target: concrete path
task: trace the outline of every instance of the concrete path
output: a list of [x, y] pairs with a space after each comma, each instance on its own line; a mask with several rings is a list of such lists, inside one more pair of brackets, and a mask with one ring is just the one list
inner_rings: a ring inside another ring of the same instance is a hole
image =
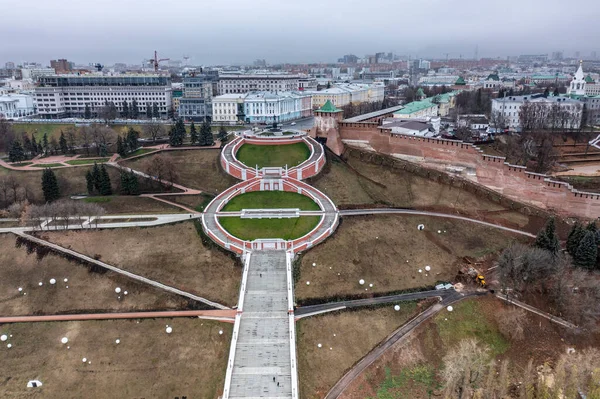
[[115, 313], [72, 314], [60, 315], [19, 316], [12, 316], [0, 317], [0, 324], [7, 323], [49, 322], [56, 321], [74, 321], [97, 320], [128, 319], [159, 318], [192, 317], [233, 323], [235, 319], [235, 310], [210, 310], [206, 311], [198, 310], [187, 310], [183, 311], [161, 311], [139, 312]]
[[[4, 168], [16, 171], [39, 171], [45, 168], [40, 165], [55, 164], [60, 164], [60, 166], [53, 166], [52, 169], [74, 167], [88, 166], [93, 166], [93, 162], [93, 160], [97, 160], [100, 164], [102, 160], [109, 157], [96, 157], [74, 156], [67, 156], [60, 155], [56, 156], [50, 156], [43, 158], [39, 156], [29, 160], [23, 161], [23, 163], [31, 163], [30, 165], [20, 166], [16, 166], [0, 159], [0, 166], [4, 167]], [[83, 159], [92, 161], [90, 164], [81, 164], [73, 165], [66, 163], [69, 161], [83, 160]]]
[[[255, 251], [250, 254], [245, 291], [241, 294], [240, 305], [243, 311], [240, 317], [238, 329], [234, 329], [234, 340], [231, 350], [234, 354], [232, 370], [226, 378], [223, 399], [234, 398], [290, 398], [297, 397], [293, 383], [293, 373], [290, 355], [295, 349], [293, 345], [290, 317], [288, 310], [289, 301], [288, 294], [288, 282], [285, 251]], [[235, 340], [236, 331], [239, 332]]]
[[347, 308], [351, 308], [375, 305], [405, 301], [419, 300], [438, 297], [442, 299], [457, 294], [453, 288], [448, 290], [434, 290], [409, 293], [387, 296], [335, 302], [299, 307], [295, 309], [296, 320], [306, 317], [333, 311], [341, 310]]
[[199, 296], [195, 295], [161, 283], [119, 268], [100, 261], [74, 251], [55, 244], [21, 232], [15, 232], [15, 234], [35, 243], [46, 246], [56, 251], [64, 253], [80, 259], [87, 262], [109, 270], [132, 279], [172, 293], [178, 295], [183, 296], [196, 301], [201, 302], [212, 307], [223, 310], [229, 309], [228, 307]]
[[535, 238], [535, 235], [525, 231], [505, 227], [500, 225], [458, 215], [434, 212], [422, 211], [406, 209], [388, 208], [375, 208], [373, 209], [340, 210], [339, 212], [340, 216], [357, 216], [366, 215], [389, 214], [394, 214], [417, 215], [437, 217], [460, 220], [475, 223], [509, 232]]
[[447, 297], [439, 303], [432, 306], [409, 321], [395, 331], [364, 357], [337, 382], [326, 395], [325, 399], [333, 399], [338, 398], [357, 376], [359, 375], [378, 359], [389, 349], [398, 343], [405, 341], [411, 332], [424, 322], [448, 306], [465, 298], [484, 294], [480, 293], [474, 293], [466, 295], [456, 293]]

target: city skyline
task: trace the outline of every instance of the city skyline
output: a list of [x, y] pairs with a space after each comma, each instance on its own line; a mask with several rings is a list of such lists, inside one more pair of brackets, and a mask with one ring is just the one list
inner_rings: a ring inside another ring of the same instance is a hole
[[[225, 3], [183, 2], [175, 8], [167, 8], [158, 1], [129, 1], [125, 5], [115, 0], [106, 0], [86, 5], [86, 12], [65, 23], [56, 23], [59, 18], [74, 12], [70, 6], [33, 0], [29, 3], [15, 3], [13, 15], [0, 27], [2, 37], [12, 37], [0, 53], [0, 62], [36, 61], [46, 65], [51, 59], [66, 58], [80, 64], [98, 62], [109, 65], [118, 62], [138, 64], [152, 56], [155, 49], [161, 57], [182, 60], [184, 54], [191, 56], [190, 65], [246, 64], [263, 57], [269, 63], [331, 63], [344, 54], [365, 55], [380, 51], [430, 58], [444, 58], [446, 53], [452, 58], [474, 59], [476, 46], [479, 57], [503, 58], [509, 55], [563, 51], [567, 57], [579, 51], [582, 57], [594, 52], [594, 38], [600, 34], [600, 28], [595, 22], [593, 9], [599, 6], [591, 0], [577, 0], [577, 7], [558, 1], [531, 0], [526, 3], [507, 0], [499, 13], [498, 7], [471, 0], [450, 3], [439, 0], [429, 0], [417, 3], [378, 0], [370, 8], [370, 13], [365, 13], [364, 5], [336, 0], [324, 3], [313, 0], [290, 4], [267, 0], [261, 0], [250, 3], [236, 0]], [[578, 30], [563, 29], [576, 24]], [[553, 10], [545, 14], [539, 10]], [[537, 15], [543, 22], [536, 22]]]

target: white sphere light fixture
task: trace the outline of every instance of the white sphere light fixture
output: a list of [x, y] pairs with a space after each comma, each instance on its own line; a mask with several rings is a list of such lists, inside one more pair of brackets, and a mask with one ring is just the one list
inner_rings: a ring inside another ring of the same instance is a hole
[[448, 311], [451, 312], [453, 311], [453, 306], [449, 305], [447, 308]]
[[63, 337], [61, 340], [62, 345], [63, 344], [67, 344], [69, 340], [68, 339], [67, 337]]
[[307, 280], [306, 285], [310, 285], [310, 281], [308, 281]]
[[115, 291], [117, 294], [121, 292], [121, 288], [120, 287], [116, 287], [115, 290]]
[[0, 341], [4, 341], [3, 342], [7, 340], [8, 338], [9, 337], [5, 334], [4, 333], [1, 337], [0, 335]]
[[400, 309], [400, 305], [395, 305], [394, 308], [395, 311], [399, 311]]
[[52, 285], [56, 284], [56, 279], [53, 278], [49, 280], [49, 283]]
[[171, 334], [172, 332], [172, 327], [168, 326], [170, 327], [166, 327], [166, 332], [167, 334]]
[[360, 279], [359, 282], [360, 285], [364, 285], [365, 283], [364, 279]]
[[417, 226], [418, 230], [424, 230], [425, 227], [424, 224], [420, 224]]
[[431, 267], [430, 266], [426, 266], [425, 269], [425, 270], [429, 272], [431, 269]]

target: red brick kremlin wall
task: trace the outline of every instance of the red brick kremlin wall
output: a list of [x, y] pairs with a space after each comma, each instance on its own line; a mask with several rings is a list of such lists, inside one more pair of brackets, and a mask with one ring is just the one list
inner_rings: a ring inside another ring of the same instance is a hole
[[[573, 189], [568, 183], [552, 181], [550, 177], [525, 171], [525, 168], [505, 163], [505, 158], [485, 155], [474, 145], [451, 140], [424, 138], [386, 133], [382, 133], [375, 123], [355, 123], [339, 122], [339, 137], [347, 145], [369, 148], [377, 152], [395, 156], [441, 170], [449, 171], [448, 167], [463, 167], [463, 177], [477, 182], [510, 198], [556, 212], [564, 216], [575, 216], [592, 219], [600, 216], [600, 195], [583, 192]], [[470, 176], [466, 173], [467, 169], [475, 172]]]

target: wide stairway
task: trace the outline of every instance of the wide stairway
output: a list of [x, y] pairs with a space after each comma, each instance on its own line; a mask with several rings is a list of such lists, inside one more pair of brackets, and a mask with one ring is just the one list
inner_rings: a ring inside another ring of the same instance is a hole
[[253, 251], [251, 255], [248, 271], [247, 288], [244, 301], [229, 393], [229, 398], [292, 398], [292, 386], [290, 354], [290, 328], [287, 301], [286, 251]]

